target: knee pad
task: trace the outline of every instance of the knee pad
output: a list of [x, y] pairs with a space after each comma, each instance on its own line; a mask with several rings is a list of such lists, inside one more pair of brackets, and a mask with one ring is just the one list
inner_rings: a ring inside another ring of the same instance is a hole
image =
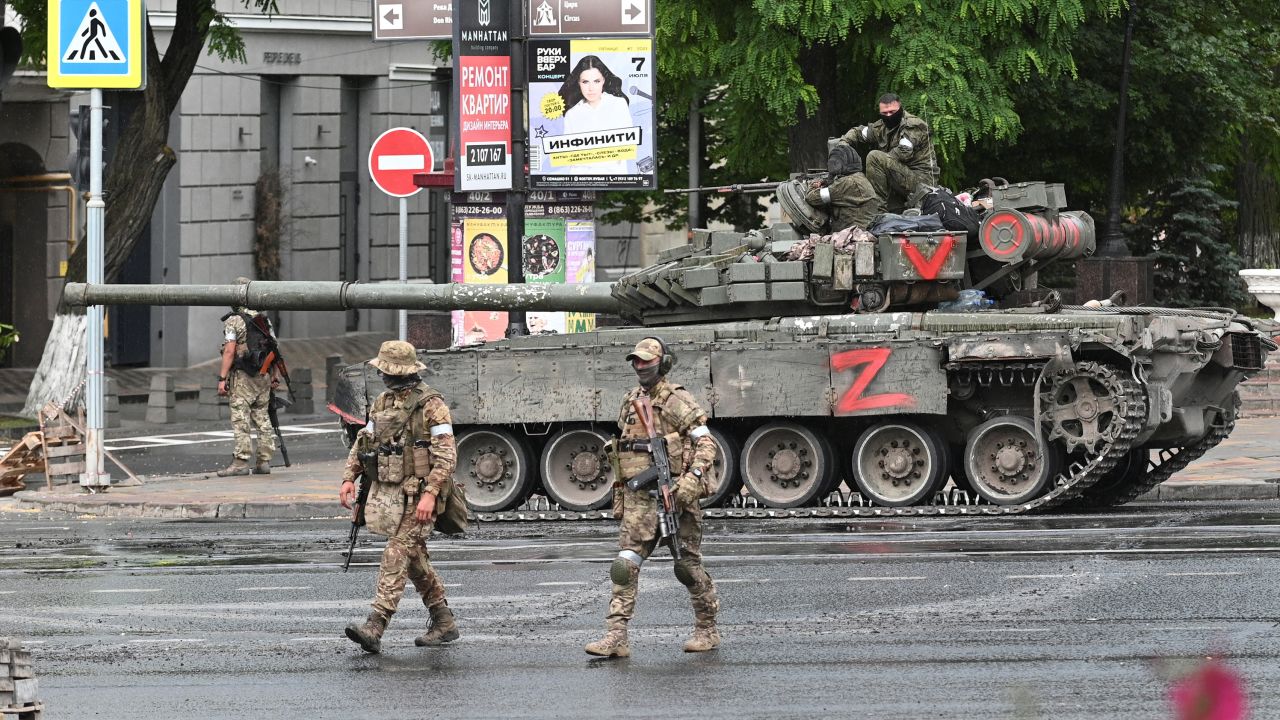
[[674, 573], [678, 581], [683, 585], [690, 588], [695, 586], [698, 582], [698, 578], [700, 566], [692, 562], [682, 560], [674, 563]]
[[629, 550], [622, 550], [613, 561], [610, 568], [610, 577], [613, 583], [620, 585], [629, 585], [634, 578], [633, 571], [637, 575], [644, 560], [639, 554]]

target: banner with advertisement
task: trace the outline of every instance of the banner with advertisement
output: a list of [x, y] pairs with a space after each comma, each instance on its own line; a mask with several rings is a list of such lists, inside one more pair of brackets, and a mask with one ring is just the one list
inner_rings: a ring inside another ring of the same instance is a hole
[[570, 39], [533, 39], [528, 41], [529, 111], [528, 157], [531, 189], [646, 189], [656, 187], [653, 45], [651, 38]]
[[454, 14], [453, 52], [455, 72], [455, 125], [458, 129], [459, 150], [455, 184], [456, 191], [505, 190], [513, 188], [511, 100], [512, 81], [509, 30], [511, 0], [453, 0]]
[[[575, 191], [551, 192], [534, 190], [527, 197], [522, 260], [526, 283], [575, 283], [595, 281], [595, 250], [594, 193]], [[453, 194], [452, 201], [451, 265], [453, 282], [504, 283], [508, 282], [509, 232], [504, 193], [473, 192]], [[452, 311], [453, 345], [467, 345], [499, 340], [505, 337], [509, 314], [499, 311]], [[547, 332], [587, 332], [595, 329], [595, 315], [590, 313], [541, 312], [531, 311], [526, 314], [526, 323], [531, 334]]]

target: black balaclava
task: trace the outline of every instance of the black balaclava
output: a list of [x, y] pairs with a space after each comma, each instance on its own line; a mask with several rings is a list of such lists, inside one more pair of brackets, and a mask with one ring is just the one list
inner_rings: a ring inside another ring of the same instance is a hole
[[827, 165], [831, 180], [863, 171], [863, 165], [860, 157], [853, 147], [843, 142], [838, 142], [830, 149]]
[[892, 131], [898, 127], [903, 117], [904, 111], [900, 105], [899, 109], [890, 115], [881, 117], [884, 123], [885, 128]]
[[647, 367], [640, 367], [634, 368], [640, 383], [646, 390], [652, 389], [660, 379], [660, 370], [661, 362], [659, 362]]
[[389, 390], [396, 391], [407, 389], [416, 386], [420, 381], [420, 376], [416, 373], [405, 375], [391, 375], [384, 373], [380, 373], [384, 383]]

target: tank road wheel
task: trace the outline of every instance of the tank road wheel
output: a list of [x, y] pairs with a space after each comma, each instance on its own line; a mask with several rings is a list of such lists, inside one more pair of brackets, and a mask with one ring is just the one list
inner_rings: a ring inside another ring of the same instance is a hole
[[764, 425], [752, 432], [745, 442], [741, 456], [740, 469], [744, 483], [752, 494], [767, 506], [777, 508], [792, 508], [811, 504], [828, 485], [835, 470], [835, 459], [829, 445], [813, 430], [792, 422], [775, 422]]
[[948, 468], [944, 442], [933, 430], [911, 422], [885, 421], [871, 425], [860, 436], [852, 452], [853, 474], [859, 493], [879, 506], [896, 507], [920, 504], [931, 498], [934, 492], [945, 480]]
[[1042, 418], [1049, 426], [1048, 439], [1052, 441], [1061, 439], [1069, 454], [1083, 449], [1090, 453], [1098, 452], [1099, 447], [1115, 440], [1126, 427], [1124, 409], [1121, 398], [1122, 386], [1118, 371], [1096, 363], [1083, 362], [1054, 374], [1050, 387], [1041, 396]]
[[531, 455], [523, 439], [505, 429], [475, 429], [463, 432], [457, 439], [458, 458], [454, 478], [466, 487], [469, 508], [477, 512], [496, 512], [516, 507], [527, 499], [532, 490], [535, 477]]
[[612, 501], [613, 470], [606, 454], [607, 437], [593, 430], [585, 427], [566, 427], [549, 438], [542, 452], [541, 471], [543, 486], [548, 496], [562, 507], [579, 512], [600, 509]]
[[1042, 450], [1037, 441], [1035, 424], [1028, 418], [1020, 416], [1003, 416], [986, 421], [971, 431], [965, 448], [964, 461], [966, 474], [975, 491], [985, 499], [997, 505], [1014, 505], [1028, 502], [1043, 493], [1057, 469], [1054, 452], [1046, 440], [1043, 447], [1048, 450], [1049, 458], [1042, 457]]
[[710, 472], [711, 494], [700, 501], [701, 507], [719, 507], [725, 504], [729, 499], [738, 494], [742, 486], [738, 466], [739, 452], [737, 443], [732, 436], [716, 428], [709, 428], [713, 439], [717, 445], [717, 455]]

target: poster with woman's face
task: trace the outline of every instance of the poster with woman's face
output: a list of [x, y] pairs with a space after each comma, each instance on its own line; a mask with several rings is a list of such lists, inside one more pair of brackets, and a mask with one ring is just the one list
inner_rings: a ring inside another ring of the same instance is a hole
[[529, 164], [532, 189], [644, 189], [656, 187], [652, 53], [652, 41], [647, 38], [609, 39], [529, 40]]

